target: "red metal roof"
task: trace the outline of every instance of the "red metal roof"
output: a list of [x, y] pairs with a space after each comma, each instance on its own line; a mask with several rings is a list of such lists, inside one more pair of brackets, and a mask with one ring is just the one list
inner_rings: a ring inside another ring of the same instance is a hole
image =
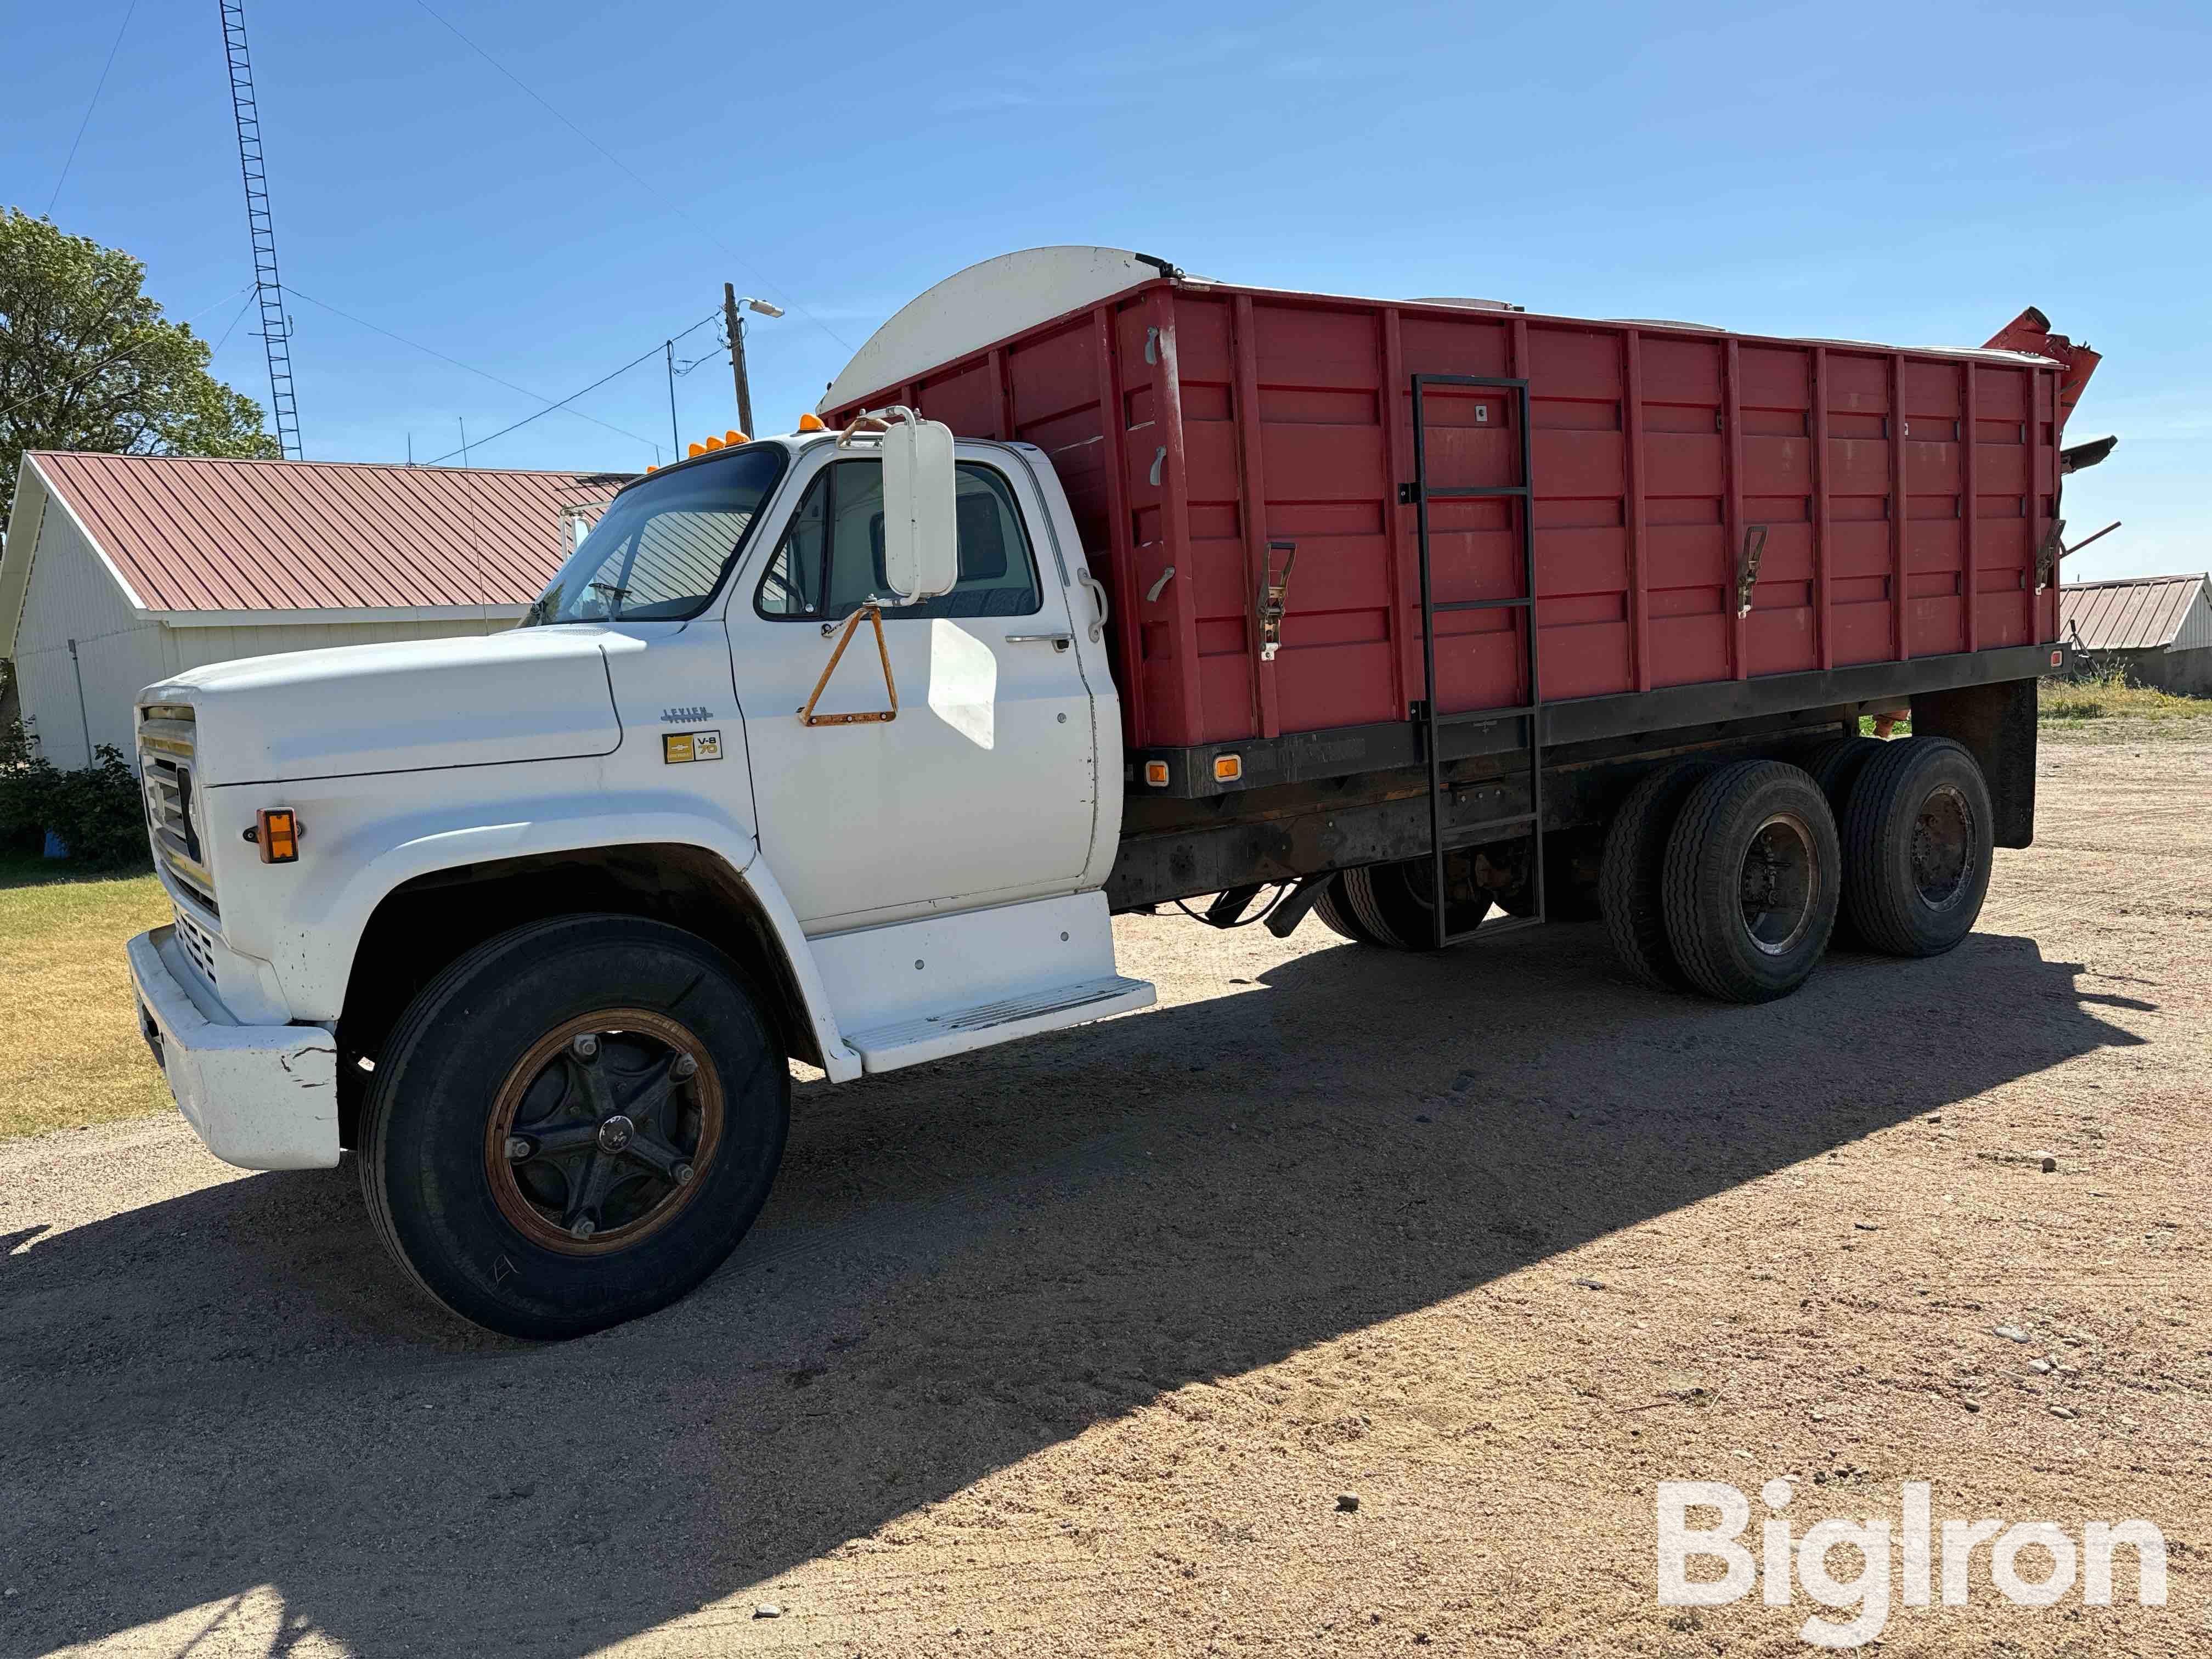
[[37, 466], [124, 578], [143, 608], [156, 611], [243, 611], [525, 605], [538, 596], [564, 557], [560, 507], [606, 500], [630, 475], [34, 452]]
[[2065, 586], [2062, 589], [2062, 637], [2070, 637], [2069, 629], [2077, 629], [2082, 643], [2092, 650], [2160, 648], [2175, 643], [2192, 605], [2207, 589], [2206, 574], [2141, 578]]

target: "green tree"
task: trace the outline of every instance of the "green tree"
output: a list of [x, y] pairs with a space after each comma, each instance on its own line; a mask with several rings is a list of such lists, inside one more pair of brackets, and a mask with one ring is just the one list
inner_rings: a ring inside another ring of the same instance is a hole
[[281, 454], [276, 439], [264, 432], [262, 408], [207, 374], [211, 348], [185, 324], [166, 321], [160, 304], [141, 292], [145, 267], [128, 254], [60, 231], [50, 221], [9, 208], [0, 219], [0, 512], [12, 501], [21, 454], [32, 448], [80, 449], [107, 453], [274, 458]]

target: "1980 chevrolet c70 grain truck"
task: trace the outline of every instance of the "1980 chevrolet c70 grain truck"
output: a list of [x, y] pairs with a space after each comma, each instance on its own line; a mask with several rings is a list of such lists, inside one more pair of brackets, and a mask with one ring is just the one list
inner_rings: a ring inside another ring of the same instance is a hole
[[[1947, 950], [1973, 925], [1997, 848], [2032, 836], [2036, 676], [2063, 660], [2056, 641], [2061, 476], [2110, 449], [2061, 437], [2096, 359], [2028, 310], [1983, 349], [1940, 349], [1743, 337], [1687, 324], [1553, 319], [1492, 301], [1352, 300], [1218, 283], [1119, 250], [1056, 247], [989, 260], [924, 293], [868, 341], [798, 433], [718, 447], [627, 485], [515, 630], [489, 638], [305, 652], [198, 669], [143, 692], [138, 738], [153, 843], [175, 920], [129, 944], [144, 1030], [184, 1110], [215, 1154], [248, 1169], [331, 1166], [351, 1148], [380, 1235], [423, 1290], [468, 1319], [520, 1336], [559, 1338], [634, 1316], [680, 1296], [724, 1261], [759, 1212], [784, 1149], [792, 1058], [845, 1081], [1145, 1006], [1152, 988], [1116, 972], [1109, 915], [1206, 894], [1216, 924], [1249, 915], [1269, 887], [1279, 933], [1312, 913], [1358, 948], [1423, 951], [1556, 917], [1599, 915], [1632, 973], [1738, 1002], [1786, 994], [1813, 972], [1840, 919], [1865, 946], [1911, 956]], [[1912, 738], [1859, 738], [1861, 714], [1911, 710]]]

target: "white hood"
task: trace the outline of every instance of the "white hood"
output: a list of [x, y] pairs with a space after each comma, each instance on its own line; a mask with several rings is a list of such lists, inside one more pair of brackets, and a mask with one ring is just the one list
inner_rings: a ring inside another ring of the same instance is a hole
[[622, 738], [605, 656], [644, 650], [644, 641], [610, 629], [573, 625], [511, 631], [489, 636], [338, 647], [240, 659], [193, 670], [146, 689], [140, 702], [190, 704], [195, 710], [197, 769], [204, 787], [604, 755], [617, 747]]

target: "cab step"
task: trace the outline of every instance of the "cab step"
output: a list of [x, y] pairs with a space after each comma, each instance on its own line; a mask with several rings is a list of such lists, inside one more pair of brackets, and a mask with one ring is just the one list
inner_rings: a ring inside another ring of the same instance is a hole
[[815, 962], [842, 1036], [844, 1064], [872, 1074], [1087, 1022], [1154, 1002], [1153, 986], [1117, 973], [1111, 922], [1104, 894], [1093, 890], [826, 935], [811, 940]]
[[1150, 982], [1110, 975], [935, 1014], [910, 1018], [845, 1035], [848, 1044], [860, 1054], [866, 1073], [878, 1073], [1029, 1036], [1066, 1028], [1153, 1004], [1158, 994]]

